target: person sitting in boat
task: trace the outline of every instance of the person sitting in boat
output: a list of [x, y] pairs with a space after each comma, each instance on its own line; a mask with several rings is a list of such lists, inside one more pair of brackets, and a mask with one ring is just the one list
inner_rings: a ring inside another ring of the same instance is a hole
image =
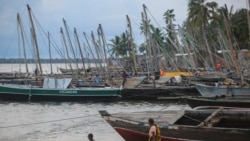
[[87, 78], [88, 80], [92, 80], [93, 76], [93, 74], [90, 74]]
[[89, 133], [88, 136], [89, 141], [94, 141], [93, 136], [93, 134], [91, 133]]
[[149, 118], [148, 121], [148, 123], [150, 127], [149, 133], [149, 137], [148, 141], [161, 141], [161, 139], [160, 130], [154, 122], [155, 121], [151, 118]]
[[100, 79], [98, 74], [97, 73], [94, 80], [96, 84], [99, 84], [100, 83]]

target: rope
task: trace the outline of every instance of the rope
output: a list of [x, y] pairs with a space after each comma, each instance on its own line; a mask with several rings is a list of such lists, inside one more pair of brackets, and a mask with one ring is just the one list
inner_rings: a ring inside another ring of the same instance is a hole
[[94, 115], [83, 116], [68, 118], [64, 119], [60, 119], [48, 121], [44, 121], [32, 123], [21, 124], [15, 125], [4, 126], [0, 127], [0, 129], [7, 128], [19, 127], [23, 126], [27, 126], [41, 124], [49, 123], [54, 122], [64, 121], [68, 120], [77, 119], [89, 117], [94, 116], [96, 116], [100, 114], [96, 114]]
[[203, 121], [198, 120], [194, 118], [188, 117], [190, 116], [182, 115], [185, 117], [197, 122], [202, 123]]

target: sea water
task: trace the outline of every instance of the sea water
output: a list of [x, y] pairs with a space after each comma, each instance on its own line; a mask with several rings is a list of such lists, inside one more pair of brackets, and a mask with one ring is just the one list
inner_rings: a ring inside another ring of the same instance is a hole
[[[99, 115], [98, 110], [106, 110], [110, 113], [126, 112], [128, 113], [142, 111], [157, 111], [188, 108], [190, 107], [185, 104], [164, 102], [162, 101], [126, 101], [104, 102], [58, 102], [12, 102], [0, 101], [0, 141], [87, 141], [87, 135], [93, 132], [95, 141], [123, 141], [122, 137]], [[25, 64], [0, 64], [0, 72], [25, 72]], [[53, 64], [52, 67], [53, 73], [60, 73], [59, 68], [66, 68], [65, 64]], [[42, 64], [44, 74], [50, 74], [50, 64]], [[37, 66], [34, 64], [28, 64], [29, 71], [33, 72]], [[90, 64], [90, 66], [94, 66], [94, 64]], [[81, 64], [79, 64], [80, 68]]]
[[87, 141], [87, 135], [92, 132], [96, 141], [124, 141], [121, 136], [117, 133], [115, 131], [98, 113], [99, 110], [106, 110], [110, 113], [126, 112], [127, 113], [131, 112], [144, 111], [159, 111], [177, 109], [189, 109], [188, 105], [184, 104], [163, 102], [156, 101], [152, 102], [148, 101], [132, 101], [100, 102], [97, 103], [85, 102], [31, 102], [12, 102], [0, 101], [0, 141]]

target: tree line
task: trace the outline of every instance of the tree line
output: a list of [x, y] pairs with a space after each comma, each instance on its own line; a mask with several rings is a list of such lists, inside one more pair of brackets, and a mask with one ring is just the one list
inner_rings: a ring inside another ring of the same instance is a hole
[[[148, 21], [149, 25], [149, 29], [155, 42], [159, 45], [162, 51], [166, 50], [168, 52], [178, 52], [179, 48], [185, 45], [192, 46], [191, 40], [197, 42], [195, 43], [201, 45], [207, 43], [206, 48], [211, 48], [211, 51], [214, 52], [220, 49], [221, 43], [218, 39], [218, 35], [222, 35], [227, 41], [231, 41], [232, 44], [240, 49], [250, 49], [248, 17], [250, 11], [244, 8], [238, 9], [234, 11], [233, 6], [224, 5], [219, 8], [218, 3], [213, 1], [209, 2], [206, 0], [188, 0], [188, 15], [186, 19], [182, 25], [175, 25], [175, 18], [174, 9], [167, 9], [165, 13], [163, 13], [163, 17], [165, 21], [165, 27], [156, 27], [152, 24], [150, 20]], [[125, 30], [124, 32], [110, 40], [110, 44], [111, 48], [110, 50], [112, 56], [121, 57], [129, 57], [129, 53], [131, 50], [129, 43], [128, 35]], [[137, 49], [140, 53], [146, 53], [146, 43], [144, 43], [137, 45], [134, 43]], [[142, 22], [140, 28], [142, 34], [144, 31], [143, 24]], [[180, 32], [186, 33], [181, 35], [180, 36]]]

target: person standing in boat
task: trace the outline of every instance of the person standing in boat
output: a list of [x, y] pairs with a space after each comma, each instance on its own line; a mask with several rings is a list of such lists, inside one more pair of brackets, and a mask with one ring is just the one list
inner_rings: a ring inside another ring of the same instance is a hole
[[149, 118], [148, 121], [148, 123], [150, 127], [149, 133], [149, 137], [148, 141], [161, 141], [161, 139], [160, 130], [154, 122], [155, 121], [151, 118]]
[[94, 141], [93, 136], [93, 134], [91, 133], [89, 133], [88, 136], [89, 141]]
[[125, 82], [126, 84], [127, 76], [128, 76], [126, 72], [127, 71], [123, 71], [122, 78], [123, 78], [123, 82], [122, 85], [124, 89]]

